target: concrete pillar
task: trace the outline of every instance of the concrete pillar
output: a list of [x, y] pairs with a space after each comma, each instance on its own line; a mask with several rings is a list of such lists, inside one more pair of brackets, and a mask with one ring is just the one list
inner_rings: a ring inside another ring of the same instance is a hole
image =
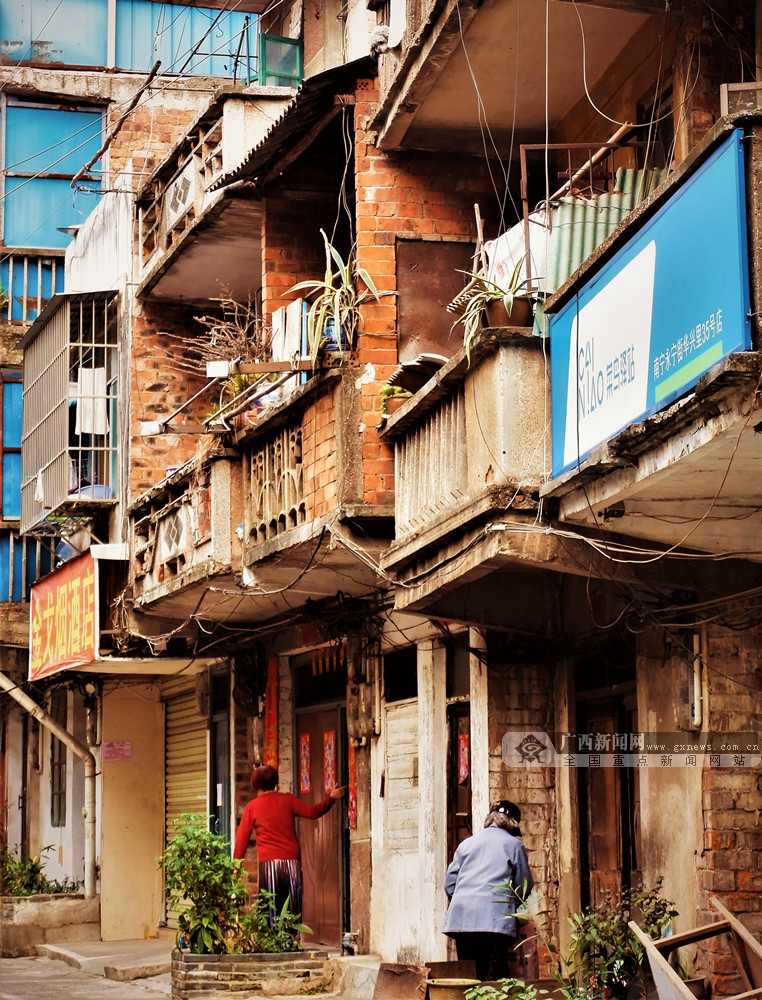
[[419, 944], [422, 960], [446, 960], [446, 939], [441, 933], [445, 912], [444, 877], [446, 869], [447, 788], [446, 675], [446, 650], [440, 643], [428, 641], [417, 646], [418, 687], [419, 817], [420, 902], [421, 911]]
[[[470, 655], [470, 749], [471, 757], [472, 821], [474, 830], [480, 828], [488, 812], [490, 794], [489, 787], [489, 738], [488, 715], [488, 670], [486, 662], [472, 651]], [[486, 641], [476, 629], [469, 629], [469, 644], [472, 650], [486, 650]]]

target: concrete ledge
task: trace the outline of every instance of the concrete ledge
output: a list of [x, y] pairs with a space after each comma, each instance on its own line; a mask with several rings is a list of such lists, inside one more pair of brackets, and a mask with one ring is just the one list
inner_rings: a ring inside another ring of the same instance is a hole
[[2, 897], [0, 904], [0, 953], [5, 957], [15, 957], [36, 955], [38, 946], [50, 943], [96, 941], [100, 939], [100, 897], [85, 899], [81, 894], [61, 895], [42, 895], [26, 897]]
[[195, 955], [175, 949], [172, 953], [172, 997], [176, 1000], [208, 1000], [220, 996], [229, 996], [232, 991], [239, 997], [304, 995], [319, 987], [322, 992], [331, 990], [337, 975], [337, 955], [333, 958], [325, 951], [308, 951], [270, 954], [262, 953], [249, 954]]

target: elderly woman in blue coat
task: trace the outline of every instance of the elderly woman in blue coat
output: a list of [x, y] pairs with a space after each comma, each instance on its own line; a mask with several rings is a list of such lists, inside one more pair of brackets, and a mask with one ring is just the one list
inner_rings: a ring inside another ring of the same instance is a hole
[[508, 977], [510, 973], [510, 959], [517, 935], [516, 910], [532, 889], [534, 883], [529, 867], [526, 849], [520, 839], [520, 810], [513, 802], [502, 800], [491, 807], [483, 828], [458, 846], [445, 878], [445, 891], [450, 902], [442, 932], [455, 940], [458, 960], [475, 959], [477, 979], [492, 981]]

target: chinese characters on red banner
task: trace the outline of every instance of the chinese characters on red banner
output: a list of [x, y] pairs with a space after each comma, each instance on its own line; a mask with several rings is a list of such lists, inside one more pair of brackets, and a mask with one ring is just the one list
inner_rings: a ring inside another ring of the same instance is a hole
[[33, 586], [31, 590], [30, 625], [30, 653], [29, 680], [36, 680], [66, 669], [91, 663], [98, 658], [98, 612], [96, 563], [89, 552], [66, 563], [48, 578]]
[[278, 725], [279, 681], [278, 658], [273, 656], [269, 661], [268, 668], [268, 676], [265, 694], [265, 712], [264, 763], [277, 769], [278, 765]]

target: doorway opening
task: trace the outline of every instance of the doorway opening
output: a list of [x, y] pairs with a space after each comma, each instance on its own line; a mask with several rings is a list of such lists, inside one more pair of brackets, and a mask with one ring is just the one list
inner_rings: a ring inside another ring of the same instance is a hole
[[[577, 772], [579, 815], [580, 898], [583, 907], [600, 903], [607, 895], [639, 884], [641, 859], [640, 828], [640, 789], [638, 768], [615, 766], [579, 768]], [[595, 655], [575, 664], [575, 679], [577, 732], [589, 734], [601, 746], [616, 734], [627, 734], [627, 738], [638, 731], [636, 692], [636, 650], [623, 638], [617, 638]]]
[[[347, 668], [343, 646], [337, 645], [313, 650], [292, 660], [296, 725], [294, 793], [307, 804], [315, 804], [323, 800], [333, 788], [347, 784], [346, 694]], [[316, 821], [298, 820], [298, 835], [302, 857], [303, 897], [302, 920], [313, 933], [301, 935], [303, 940], [311, 945], [319, 944], [338, 947], [349, 918], [348, 909], [349, 900], [348, 881], [349, 835], [345, 796], [327, 813]]]

